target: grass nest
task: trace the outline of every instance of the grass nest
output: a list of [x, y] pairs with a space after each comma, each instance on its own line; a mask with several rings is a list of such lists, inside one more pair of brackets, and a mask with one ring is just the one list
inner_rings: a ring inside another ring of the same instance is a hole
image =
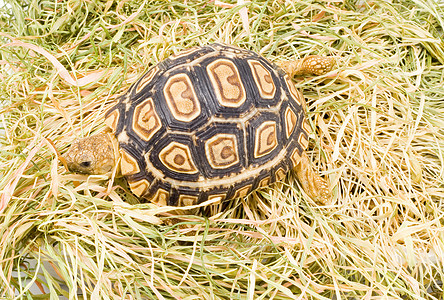
[[[443, 4], [429, 0], [379, 1], [182, 1], [25, 1], [0, 3], [0, 228], [0, 298], [57, 299], [62, 296], [72, 299], [297, 299], [367, 298], [443, 299], [444, 262], [444, 81]], [[103, 115], [116, 99], [150, 67], [185, 48], [217, 41], [252, 50], [275, 62], [316, 54], [336, 56], [336, 70], [326, 76], [297, 78], [297, 86], [305, 94], [312, 133], [308, 153], [317, 170], [329, 179], [334, 197], [330, 203], [319, 205], [302, 192], [292, 172], [283, 181], [221, 206], [212, 206], [210, 215], [176, 215], [171, 208], [141, 202], [132, 195], [123, 179], [107, 180], [102, 176], [84, 176], [69, 174], [58, 159], [74, 139], [103, 131]]]

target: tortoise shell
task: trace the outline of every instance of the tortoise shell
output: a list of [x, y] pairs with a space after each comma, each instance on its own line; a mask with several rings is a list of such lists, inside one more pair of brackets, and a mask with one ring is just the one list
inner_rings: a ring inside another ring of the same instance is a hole
[[119, 142], [121, 155], [121, 172], [127, 179], [133, 193], [160, 205], [190, 205], [213, 199], [225, 200], [244, 196], [256, 188], [267, 185], [284, 177], [287, 171], [297, 165], [303, 152], [307, 148], [309, 127], [304, 117], [304, 98], [284, 71], [254, 52], [219, 44], [211, 44], [206, 46], [191, 48], [167, 59], [152, 68], [135, 83], [130, 88], [106, 114], [106, 123], [113, 131]]

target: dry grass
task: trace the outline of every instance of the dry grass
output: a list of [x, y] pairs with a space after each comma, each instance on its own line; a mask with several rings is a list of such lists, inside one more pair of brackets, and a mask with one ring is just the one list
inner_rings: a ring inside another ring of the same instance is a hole
[[[19, 1], [0, 7], [0, 119], [0, 298], [57, 299], [61, 295], [74, 299], [300, 299], [362, 298], [443, 299], [444, 223], [444, 80], [443, 5], [429, 0], [395, 1], [264, 1], [223, 3], [219, 1], [130, 1]], [[256, 51], [273, 61], [295, 58], [318, 53], [337, 56], [338, 69], [327, 76], [297, 79], [308, 101], [309, 117], [313, 131], [309, 154], [320, 172], [329, 177], [335, 195], [332, 202], [320, 207], [303, 194], [291, 173], [284, 182], [213, 209], [214, 217], [190, 216], [176, 217], [169, 209], [138, 203], [121, 178], [109, 183], [100, 176], [90, 177], [68, 174], [57, 159], [57, 151], [64, 152], [73, 139], [104, 130], [103, 115], [112, 102], [152, 65], [185, 48], [214, 41], [225, 42]], [[34, 283], [48, 294], [32, 295], [28, 288]], [[35, 266], [29, 264], [33, 258], [39, 263]]]

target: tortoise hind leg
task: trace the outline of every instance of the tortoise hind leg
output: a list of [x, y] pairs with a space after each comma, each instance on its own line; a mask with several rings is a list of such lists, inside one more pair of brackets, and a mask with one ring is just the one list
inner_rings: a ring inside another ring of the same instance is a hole
[[294, 168], [297, 176], [305, 192], [312, 198], [316, 201], [320, 202], [324, 204], [328, 203], [332, 198], [331, 194], [328, 187], [327, 181], [314, 172], [308, 158], [307, 154], [304, 152], [301, 157], [299, 164]]
[[310, 55], [301, 59], [289, 61], [285, 61], [279, 64], [284, 71], [291, 76], [298, 75], [312, 74], [319, 75], [323, 75], [330, 71], [333, 67], [335, 63], [335, 59], [332, 57], [316, 55]]

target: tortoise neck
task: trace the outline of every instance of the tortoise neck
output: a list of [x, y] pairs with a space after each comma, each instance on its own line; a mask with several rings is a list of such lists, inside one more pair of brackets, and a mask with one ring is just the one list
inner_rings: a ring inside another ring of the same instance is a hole
[[108, 138], [113, 150], [114, 160], [116, 166], [118, 170], [117, 170], [118, 172], [116, 173], [120, 173], [120, 148], [119, 143], [115, 135], [111, 132], [107, 132], [106, 134]]

